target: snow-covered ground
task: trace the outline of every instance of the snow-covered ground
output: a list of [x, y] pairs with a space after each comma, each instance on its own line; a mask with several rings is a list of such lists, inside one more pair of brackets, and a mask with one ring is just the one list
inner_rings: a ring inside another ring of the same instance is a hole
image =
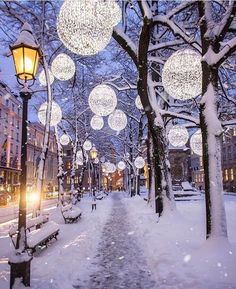
[[133, 223], [134, 232], [139, 236], [140, 245], [143, 249], [148, 262], [153, 271], [156, 281], [160, 288], [167, 289], [236, 289], [236, 276], [235, 272], [236, 264], [236, 197], [230, 196], [225, 196], [225, 200], [228, 225], [229, 244], [223, 240], [211, 240], [205, 241], [205, 209], [203, 200], [195, 201], [180, 201], [176, 202], [178, 211], [172, 215], [166, 215], [159, 220], [144, 200], [138, 196], [131, 199], [126, 197], [123, 201], [129, 214], [130, 221]]
[[[74, 224], [65, 224], [60, 211], [55, 207], [48, 209], [50, 219], [59, 224], [60, 230], [58, 241], [53, 241], [51, 245], [33, 257], [31, 275], [31, 289], [116, 289], [121, 288], [132, 289], [236, 289], [236, 229], [235, 225], [236, 217], [236, 197], [230, 196], [225, 196], [226, 202], [226, 210], [228, 222], [229, 244], [221, 240], [217, 242], [213, 240], [205, 241], [205, 222], [204, 201], [177, 201], [178, 214], [164, 216], [158, 221], [157, 216], [153, 213], [153, 209], [140, 197], [129, 198], [125, 193], [113, 193], [105, 199], [97, 202], [97, 210], [91, 213], [91, 200], [88, 196], [83, 198], [79, 206], [83, 212], [81, 220]], [[0, 225], [0, 289], [9, 289], [9, 267], [7, 263], [9, 254], [13, 249], [8, 235], [8, 231], [10, 222]], [[18, 289], [22, 287], [14, 286]]]
[[[59, 224], [60, 228], [60, 232], [57, 241], [53, 241], [49, 247], [43, 250], [33, 258], [31, 272], [31, 287], [35, 289], [73, 289], [73, 283], [77, 281], [78, 276], [86, 276], [90, 270], [92, 259], [96, 253], [98, 244], [105, 224], [109, 215], [111, 207], [111, 202], [110, 197], [97, 202], [97, 210], [91, 213], [91, 201], [89, 197], [84, 197], [79, 205], [83, 212], [80, 220], [74, 224], [64, 224], [64, 220], [59, 209], [55, 207], [48, 211], [50, 214], [50, 219]], [[11, 221], [0, 225], [0, 289], [9, 289], [9, 265], [7, 264], [9, 254], [14, 249], [8, 236], [9, 225]]]

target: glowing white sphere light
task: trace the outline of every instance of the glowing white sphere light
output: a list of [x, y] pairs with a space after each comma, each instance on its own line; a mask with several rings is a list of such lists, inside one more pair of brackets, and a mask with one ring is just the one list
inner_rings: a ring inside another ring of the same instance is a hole
[[138, 109], [141, 110], [143, 109], [143, 106], [141, 102], [140, 96], [138, 95], [135, 100], [135, 104]]
[[191, 99], [201, 94], [202, 88], [202, 75], [201, 56], [196, 52], [190, 49], [183, 49], [175, 52], [169, 57], [165, 64], [163, 68], [162, 75], [162, 81], [164, 88], [169, 95], [176, 99], [182, 100], [186, 100]]
[[70, 142], [70, 138], [67, 134], [63, 134], [60, 138], [60, 142], [62, 146], [63, 144], [65, 146], [69, 144]]
[[[52, 103], [51, 117], [50, 122], [50, 126], [55, 126], [61, 121], [62, 117], [62, 112], [60, 107], [54, 100]], [[48, 105], [47, 102], [44, 102], [40, 107], [38, 111], [38, 117], [40, 122], [44, 125], [46, 124], [46, 114]]]
[[103, 117], [98, 115], [94, 115], [91, 120], [90, 123], [91, 127], [95, 130], [99, 130], [103, 128], [104, 124], [104, 122]]
[[126, 165], [124, 161], [119, 161], [117, 165], [117, 168], [122, 171], [123, 170], [126, 168]]
[[104, 1], [100, 0], [99, 3], [100, 1], [98, 8], [100, 13], [101, 21], [102, 21], [104, 17], [105, 20], [103, 24], [107, 27], [107, 28], [112, 27], [118, 24], [122, 19], [122, 13], [121, 9], [117, 3], [116, 1], [112, 0], [108, 1]]
[[87, 140], [86, 140], [83, 145], [83, 149], [87, 151], [88, 151], [92, 148], [92, 144], [91, 141]]
[[[40, 72], [39, 77], [39, 81], [42, 86], [47, 86], [46, 78], [44, 69]], [[48, 73], [49, 71], [49, 84], [51, 85], [54, 81], [54, 77], [51, 71], [49, 69]]]
[[185, 127], [178, 125], [174, 125], [176, 126], [171, 127], [168, 134], [169, 143], [175, 147], [181, 147], [185, 145], [187, 143], [189, 136], [187, 129]]
[[122, 111], [118, 109], [117, 108], [114, 112], [109, 115], [108, 119], [108, 123], [111, 129], [112, 129], [116, 131], [120, 131], [124, 129], [126, 127], [127, 123], [127, 119], [126, 114]]
[[51, 68], [53, 75], [58, 79], [64, 81], [71, 79], [74, 76], [75, 72], [75, 64], [71, 57], [66, 54], [62, 53], [58, 55], [57, 55], [55, 59], [52, 61]]
[[[106, 22], [112, 19], [112, 15], [109, 17], [102, 12], [108, 12], [108, 9], [104, 7], [103, 1], [99, 0], [100, 1], [82, 0], [77, 1], [71, 0], [65, 0], [61, 7], [57, 21], [57, 32], [60, 39], [67, 48], [73, 52], [77, 54], [86, 55], [93, 55], [104, 49], [110, 41], [112, 34], [113, 27], [109, 24], [110, 25], [105, 25]], [[113, 18], [112, 23], [117, 22], [117, 19]], [[111, 5], [104, 5], [108, 7], [111, 7]]]
[[137, 169], [140, 169], [144, 167], [145, 165], [145, 161], [143, 157], [139, 156], [135, 158], [137, 159], [134, 160], [134, 164]]
[[89, 106], [93, 113], [100, 116], [106, 116], [113, 112], [117, 104], [117, 99], [116, 94], [112, 88], [106, 85], [98, 85], [90, 92], [88, 103], [89, 101]]
[[202, 136], [200, 128], [199, 130], [198, 130], [191, 136], [190, 141], [190, 146], [193, 152], [198, 155], [201, 156], [202, 156]]

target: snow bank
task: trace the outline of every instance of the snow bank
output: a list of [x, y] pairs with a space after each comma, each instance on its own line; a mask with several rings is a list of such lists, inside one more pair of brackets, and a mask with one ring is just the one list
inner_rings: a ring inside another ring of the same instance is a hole
[[205, 241], [205, 209], [203, 201], [176, 202], [178, 211], [174, 212], [170, 212], [158, 220], [158, 218], [143, 199], [139, 197], [129, 199], [127, 197], [124, 202], [129, 213], [130, 221], [134, 227], [134, 231], [137, 235], [151, 269], [153, 268], [152, 273], [160, 287], [164, 289], [184, 289], [188, 288], [195, 289], [236, 289], [236, 274], [234, 273], [236, 266], [236, 233], [234, 221], [236, 218], [236, 198], [230, 202], [226, 202], [229, 223], [228, 223], [231, 245], [223, 238]]

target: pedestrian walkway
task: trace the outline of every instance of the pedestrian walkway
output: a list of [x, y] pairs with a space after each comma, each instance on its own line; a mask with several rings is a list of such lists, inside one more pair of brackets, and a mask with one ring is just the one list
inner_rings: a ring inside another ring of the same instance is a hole
[[131, 226], [128, 221], [128, 216], [125, 208], [121, 200], [124, 194], [116, 192], [118, 193], [112, 193], [111, 197], [113, 198], [113, 206], [110, 217], [105, 226], [103, 232], [97, 255], [92, 263], [98, 268], [95, 272], [92, 267], [91, 270], [90, 281], [82, 283], [78, 280], [78, 284], [74, 285], [74, 289], [118, 289], [122, 288], [131, 289], [152, 289], [156, 288], [155, 283], [152, 279], [151, 273], [146, 263], [145, 258], [142, 253], [142, 249], [138, 245], [137, 239], [138, 237], [137, 232], [133, 232]]

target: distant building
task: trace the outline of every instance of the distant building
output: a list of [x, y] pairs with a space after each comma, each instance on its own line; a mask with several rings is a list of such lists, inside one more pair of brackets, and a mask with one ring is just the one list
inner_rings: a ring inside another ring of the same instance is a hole
[[[40, 159], [40, 155], [42, 151], [44, 134], [44, 126], [37, 122], [32, 122], [34, 123], [29, 123], [28, 128], [28, 142], [27, 151], [28, 155], [27, 166], [27, 185], [28, 191], [34, 191], [36, 183], [37, 169]], [[44, 181], [43, 192], [51, 192], [56, 190], [58, 185], [57, 176], [58, 173], [57, 168], [57, 146], [55, 137], [53, 132], [49, 138], [49, 144], [46, 162], [44, 176]]]
[[[222, 170], [223, 188], [225, 191], [232, 192], [236, 192], [236, 128], [228, 130], [227, 136], [224, 135], [222, 139]], [[191, 162], [192, 178], [195, 183], [196, 187], [203, 189], [205, 188], [204, 183], [204, 174], [202, 157], [192, 154], [191, 157]]]
[[4, 83], [0, 81], [0, 192], [7, 192], [13, 196], [14, 198], [19, 191], [20, 160], [21, 152], [21, 134], [22, 112], [21, 100], [14, 94], [10, 90]]

